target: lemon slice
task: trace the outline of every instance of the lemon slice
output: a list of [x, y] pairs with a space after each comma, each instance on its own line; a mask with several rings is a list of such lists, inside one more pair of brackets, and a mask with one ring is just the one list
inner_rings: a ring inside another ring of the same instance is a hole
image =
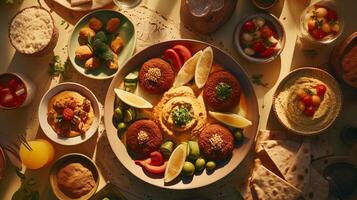
[[147, 101], [143, 98], [130, 92], [125, 91], [120, 89], [115, 88], [114, 91], [115, 93], [118, 97], [121, 100], [125, 103], [135, 108], [151, 108], [153, 107], [151, 103]]
[[187, 83], [192, 79], [195, 74], [195, 69], [198, 62], [202, 54], [202, 51], [199, 51], [187, 60], [177, 74], [176, 78], [173, 85], [174, 87], [178, 87], [183, 85]]
[[224, 113], [209, 111], [209, 114], [214, 118], [220, 122], [221, 122], [229, 126], [235, 127], [238, 128], [244, 128], [249, 126], [253, 123], [249, 120], [240, 115], [231, 113]]
[[168, 161], [167, 166], [165, 170], [164, 181], [166, 183], [170, 182], [176, 178], [181, 172], [185, 161], [186, 160], [187, 150], [187, 143], [183, 143], [179, 145], [178, 145], [172, 153]]
[[202, 88], [205, 84], [207, 80], [211, 70], [213, 61], [213, 51], [211, 47], [208, 47], [204, 49], [202, 55], [198, 61], [197, 64], [195, 71], [195, 82], [198, 88]]

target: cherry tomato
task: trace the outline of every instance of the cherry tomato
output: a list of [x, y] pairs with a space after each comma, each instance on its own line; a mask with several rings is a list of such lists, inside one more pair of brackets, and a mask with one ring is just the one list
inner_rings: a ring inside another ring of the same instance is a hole
[[326, 91], [326, 86], [322, 84], [320, 84], [315, 87], [315, 88], [317, 92], [317, 94], [319, 97], [323, 97]]
[[274, 52], [274, 48], [272, 47], [267, 48], [265, 51], [264, 51], [260, 53], [260, 56], [266, 58], [272, 56]]
[[304, 106], [307, 107], [312, 106], [313, 102], [312, 101], [312, 97], [310, 95], [306, 95], [302, 98], [302, 102], [306, 105]]
[[319, 106], [321, 102], [321, 98], [317, 95], [313, 95], [312, 98], [312, 102], [313, 106]]
[[258, 41], [254, 43], [253, 42], [252, 48], [253, 48], [255, 52], [259, 52], [260, 53], [264, 51], [265, 51], [266, 48], [265, 47], [262, 41]]
[[8, 86], [12, 92], [15, 92], [18, 86], [18, 84], [16, 80], [14, 79], [10, 79], [8, 82]]
[[304, 113], [306, 115], [311, 117], [315, 114], [316, 110], [316, 108], [312, 106], [309, 106], [305, 108]]
[[338, 17], [336, 12], [332, 10], [329, 9], [327, 15], [328, 22], [329, 21], [333, 20], [336, 21]]
[[314, 29], [315, 29], [316, 25], [316, 23], [314, 19], [310, 19], [308, 22], [308, 30], [311, 31]]
[[318, 29], [314, 29], [311, 31], [311, 35], [316, 39], [319, 40], [324, 38], [324, 37], [328, 34], [324, 32], [321, 28], [316, 28]]
[[255, 24], [251, 21], [246, 21], [243, 25], [243, 27], [242, 27], [244, 31], [250, 32], [254, 30], [255, 30]]
[[270, 38], [273, 34], [273, 32], [271, 28], [269, 26], [265, 25], [260, 29], [261, 35], [262, 37], [266, 39]]
[[153, 151], [155, 152], [150, 153], [151, 162], [150, 163], [151, 165], [158, 166], [162, 165], [164, 161], [162, 154], [158, 151]]

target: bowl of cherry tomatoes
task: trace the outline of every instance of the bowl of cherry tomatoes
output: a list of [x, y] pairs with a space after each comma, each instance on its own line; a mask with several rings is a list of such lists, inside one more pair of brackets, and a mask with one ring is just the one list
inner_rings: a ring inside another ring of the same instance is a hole
[[324, 0], [314, 3], [316, 4], [311, 5], [304, 10], [300, 18], [300, 28], [301, 36], [310, 40], [311, 41], [316, 42], [322, 44], [326, 44], [330, 43], [334, 41], [341, 35], [343, 28], [343, 17], [339, 15], [335, 1], [329, 0]]
[[250, 15], [244, 18], [236, 27], [234, 34], [234, 44], [236, 49], [241, 56], [250, 61], [257, 63], [267, 63], [272, 61], [278, 57], [282, 51], [285, 45], [285, 31], [283, 26], [277, 17], [271, 14], [259, 13], [255, 13], [257, 14]]

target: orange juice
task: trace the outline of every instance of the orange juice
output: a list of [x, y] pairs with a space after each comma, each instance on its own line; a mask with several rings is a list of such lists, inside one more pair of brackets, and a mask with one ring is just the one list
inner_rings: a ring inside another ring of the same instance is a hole
[[41, 139], [37, 139], [37, 140], [30, 141], [27, 143], [31, 146], [32, 150], [33, 151], [29, 151], [23, 144], [21, 144], [19, 154], [22, 162], [27, 168], [32, 169], [38, 169], [44, 166], [53, 160], [54, 156], [54, 149], [52, 145], [52, 144], [45, 140]]

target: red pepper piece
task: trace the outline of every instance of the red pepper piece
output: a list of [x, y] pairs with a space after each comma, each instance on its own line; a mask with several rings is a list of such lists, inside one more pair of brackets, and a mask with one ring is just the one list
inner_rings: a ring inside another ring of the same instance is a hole
[[183, 63], [187, 61], [188, 59], [192, 57], [192, 53], [191, 52], [186, 46], [182, 45], [174, 45], [172, 49], [178, 53], [181, 57], [183, 61]]
[[179, 71], [183, 64], [183, 63], [180, 57], [176, 51], [170, 48], [171, 49], [166, 49], [164, 53], [164, 59], [170, 61], [173, 65], [175, 70], [178, 71]]
[[164, 162], [164, 160], [162, 155], [159, 151], [155, 151], [151, 153], [150, 154], [151, 161], [150, 163], [151, 165], [158, 166], [162, 165]]

